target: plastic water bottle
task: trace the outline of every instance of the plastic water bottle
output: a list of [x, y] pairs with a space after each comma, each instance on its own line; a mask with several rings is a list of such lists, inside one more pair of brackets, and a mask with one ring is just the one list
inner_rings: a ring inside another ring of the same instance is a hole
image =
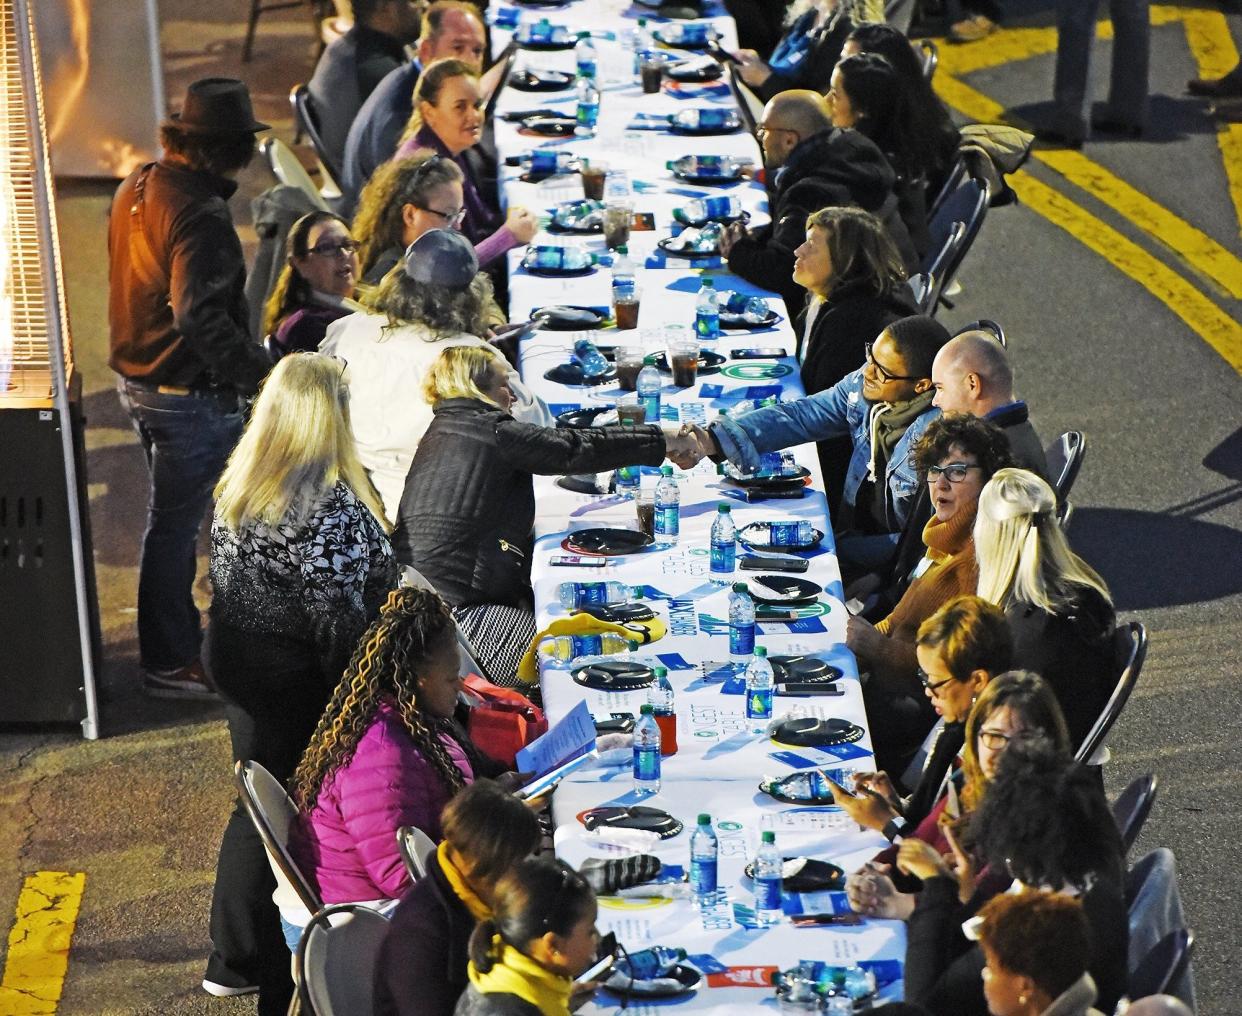
[[711, 823], [711, 815], [702, 812], [698, 817], [696, 830], [691, 834], [690, 847], [690, 879], [692, 891], [696, 905], [701, 907], [713, 905], [718, 886], [718, 840]]
[[703, 277], [696, 301], [695, 331], [700, 341], [714, 341], [719, 339], [720, 333], [718, 300], [713, 281], [710, 277]]
[[582, 369], [584, 376], [589, 377], [597, 377], [608, 372], [610, 368], [609, 362], [589, 338], [584, 337], [578, 339], [574, 342], [573, 351], [574, 355]]
[[666, 974], [680, 962], [686, 959], [687, 954], [684, 949], [657, 946], [628, 954], [629, 973], [636, 980], [651, 980]]
[[[641, 467], [637, 465], [618, 466], [613, 473], [615, 492], [619, 495], [634, 497], [638, 495], [641, 484]], [[636, 425], [633, 420], [620, 420], [620, 426], [632, 428]], [[633, 433], [632, 429], [629, 433]]]
[[757, 723], [752, 729], [756, 732], [764, 731], [773, 714], [773, 693], [774, 675], [772, 666], [767, 657], [767, 649], [762, 646], [756, 646], [746, 672], [746, 701], [745, 712], [746, 718]]
[[607, 657], [626, 652], [635, 653], [639, 647], [638, 641], [628, 640], [614, 633], [604, 633], [599, 635], [575, 636], [555, 636], [545, 638], [539, 642], [538, 650], [541, 655], [565, 662], [577, 662], [587, 657]]
[[636, 378], [636, 389], [639, 401], [643, 403], [645, 410], [645, 419], [647, 423], [659, 423], [662, 382], [660, 374], [656, 366], [656, 359], [654, 355], [650, 355], [644, 358], [644, 365]]
[[672, 546], [678, 542], [680, 525], [680, 490], [671, 465], [663, 465], [660, 471], [661, 475], [654, 492], [654, 534], [657, 545]]
[[733, 585], [729, 600], [729, 645], [731, 661], [737, 671], [746, 667], [754, 652], [755, 628], [755, 608], [746, 583], [738, 582]]
[[717, 510], [717, 516], [711, 527], [710, 538], [710, 564], [709, 569], [711, 581], [718, 584], [730, 582], [736, 567], [736, 526], [732, 518], [730, 504], [720, 503]]
[[634, 732], [633, 751], [633, 773], [635, 790], [639, 793], [653, 795], [659, 792], [661, 784], [660, 776], [661, 760], [661, 737], [659, 728], [654, 718], [652, 704], [645, 703], [640, 706], [640, 718]]
[[583, 77], [578, 80], [576, 117], [577, 125], [574, 133], [579, 136], [593, 137], [598, 119], [600, 107], [600, 93], [594, 79], [589, 77]]
[[761, 928], [779, 923], [782, 915], [782, 859], [775, 846], [775, 831], [765, 829], [761, 834], [761, 844], [754, 863], [754, 909], [756, 922]]
[[641, 65], [643, 57], [643, 53], [654, 49], [654, 40], [645, 17], [640, 17], [637, 21], [637, 26], [632, 35], [632, 46], [634, 55], [633, 62], [633, 69], [635, 82], [641, 81]]
[[675, 711], [674, 690], [668, 676], [668, 668], [661, 666], [654, 666], [652, 670], [654, 678], [648, 690], [648, 700], [652, 706], [655, 715], [672, 716]]
[[634, 261], [629, 257], [627, 245], [619, 245], [616, 250], [611, 271], [612, 279], [612, 299], [614, 308], [618, 301], [632, 301], [636, 290], [636, 267]]
[[569, 610], [590, 606], [615, 605], [630, 602], [641, 598], [642, 593], [640, 589], [615, 581], [594, 581], [562, 582], [558, 589], [558, 599], [562, 607]]
[[571, 153], [549, 149], [535, 149], [517, 157], [518, 165], [529, 172], [538, 175], [559, 175], [567, 173], [576, 165], [577, 160]]
[[589, 31], [579, 31], [577, 35], [577, 42], [574, 47], [577, 73], [578, 78], [597, 79], [597, 54]]
[[853, 1016], [855, 1008], [853, 999], [843, 987], [839, 989], [834, 986], [826, 995], [822, 996], [822, 1012], [828, 1016]]

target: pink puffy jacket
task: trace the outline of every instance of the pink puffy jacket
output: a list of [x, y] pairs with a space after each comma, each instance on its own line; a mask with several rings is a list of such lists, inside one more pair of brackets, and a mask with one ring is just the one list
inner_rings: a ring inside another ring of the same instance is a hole
[[[399, 853], [395, 833], [401, 825], [415, 825], [438, 843], [441, 838], [440, 814], [452, 793], [433, 763], [420, 752], [407, 731], [393, 702], [385, 699], [357, 747], [352, 760], [325, 780], [313, 810], [299, 815], [290, 830], [290, 853], [313, 884], [318, 885], [324, 904], [398, 898], [410, 884]], [[469, 784], [475, 775], [462, 746], [446, 734], [442, 739], [450, 757]]]

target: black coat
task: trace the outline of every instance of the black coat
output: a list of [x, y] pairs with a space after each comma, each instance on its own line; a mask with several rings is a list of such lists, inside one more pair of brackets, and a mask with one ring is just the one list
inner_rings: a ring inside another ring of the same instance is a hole
[[1083, 586], [1070, 608], [1059, 614], [1051, 614], [1029, 604], [1016, 604], [1005, 610], [1013, 640], [1012, 668], [1036, 672], [1052, 687], [1065, 716], [1072, 747], [1077, 748], [1103, 710], [1114, 687], [1118, 674], [1113, 641], [1115, 614], [1112, 607], [1092, 588]]
[[427, 875], [410, 888], [393, 913], [390, 926], [377, 957], [374, 980], [374, 1016], [451, 1016], [458, 1000], [468, 983], [468, 942], [475, 925], [472, 915], [451, 888], [437, 858], [433, 856], [429, 863]]
[[769, 181], [770, 223], [750, 231], [733, 245], [728, 260], [730, 270], [748, 281], [783, 295], [791, 320], [801, 312], [806, 292], [792, 280], [795, 250], [805, 240], [807, 216], [827, 206], [855, 206], [874, 214], [882, 221], [911, 271], [917, 271], [917, 261], [907, 230], [899, 214], [897, 198], [894, 191], [896, 176], [880, 149], [858, 131], [830, 129], [801, 141]]
[[392, 541], [398, 560], [419, 570], [451, 606], [491, 603], [518, 606], [530, 600], [529, 571], [535, 506], [531, 474], [551, 475], [602, 471], [624, 465], [657, 465], [665, 458], [665, 442], [659, 426], [568, 428], [547, 428], [520, 422], [496, 407], [475, 399], [449, 399], [434, 405], [432, 423], [420, 443], [407, 476]]

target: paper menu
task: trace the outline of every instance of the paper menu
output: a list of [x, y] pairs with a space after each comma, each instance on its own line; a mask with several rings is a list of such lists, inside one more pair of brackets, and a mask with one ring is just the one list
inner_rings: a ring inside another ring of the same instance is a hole
[[544, 734], [519, 751], [516, 756], [517, 769], [522, 772], [532, 772], [540, 776], [594, 750], [595, 746], [595, 727], [593, 718], [585, 701], [581, 701]]

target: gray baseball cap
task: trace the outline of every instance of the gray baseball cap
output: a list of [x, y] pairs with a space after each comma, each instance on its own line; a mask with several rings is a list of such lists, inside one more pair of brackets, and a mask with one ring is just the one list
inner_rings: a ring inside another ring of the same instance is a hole
[[429, 230], [407, 248], [404, 258], [404, 272], [413, 280], [457, 290], [465, 289], [479, 272], [479, 266], [473, 245], [463, 234], [454, 230]]

